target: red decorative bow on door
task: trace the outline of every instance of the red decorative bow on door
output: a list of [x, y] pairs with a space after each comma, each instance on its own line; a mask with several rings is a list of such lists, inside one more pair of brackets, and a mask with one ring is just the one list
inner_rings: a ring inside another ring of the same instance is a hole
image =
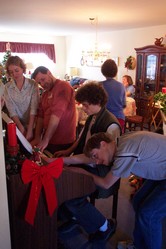
[[37, 207], [40, 194], [42, 187], [44, 187], [45, 194], [48, 208], [49, 215], [52, 216], [53, 213], [57, 206], [57, 198], [54, 180], [55, 177], [57, 179], [61, 175], [63, 167], [63, 158], [59, 158], [54, 161], [50, 163], [47, 165], [40, 166], [34, 162], [27, 159], [23, 162], [21, 173], [22, 179], [25, 185], [26, 183], [32, 182], [31, 190], [27, 208], [25, 216], [25, 220], [32, 225], [34, 224], [34, 219], [36, 212]]

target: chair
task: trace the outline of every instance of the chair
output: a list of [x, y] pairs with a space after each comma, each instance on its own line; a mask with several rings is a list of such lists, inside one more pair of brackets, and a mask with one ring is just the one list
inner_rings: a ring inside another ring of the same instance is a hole
[[108, 190], [102, 189], [100, 187], [100, 190], [96, 190], [95, 192], [90, 195], [90, 203], [94, 205], [95, 205], [95, 200], [98, 199], [103, 198], [101, 199], [108, 198], [109, 196], [113, 196], [112, 211], [112, 218], [116, 220], [117, 216], [118, 197], [118, 193], [120, 185], [120, 180], [122, 179], [118, 179]]
[[137, 114], [133, 116], [126, 116], [125, 119], [125, 125], [124, 132], [125, 132], [127, 128], [130, 132], [131, 131], [136, 129], [136, 127], [140, 127], [140, 130], [143, 130], [143, 128], [147, 128], [150, 132], [151, 128], [152, 114], [153, 113], [154, 103], [153, 96], [149, 96], [151, 97], [145, 99], [145, 98], [140, 99], [137, 103]]

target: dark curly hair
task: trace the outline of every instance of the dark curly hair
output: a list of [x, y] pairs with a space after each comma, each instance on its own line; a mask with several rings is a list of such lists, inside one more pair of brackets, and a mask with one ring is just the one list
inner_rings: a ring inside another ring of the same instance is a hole
[[8, 74], [10, 75], [9, 68], [10, 65], [14, 65], [19, 67], [23, 69], [23, 73], [26, 73], [26, 66], [23, 60], [18, 56], [10, 56], [6, 62], [5, 67]]
[[101, 105], [99, 106], [104, 107], [106, 104], [108, 99], [107, 94], [102, 86], [99, 82], [94, 81], [90, 81], [88, 82], [83, 84], [77, 91], [75, 97], [76, 101], [80, 103], [87, 102], [90, 104], [97, 105]]
[[108, 59], [102, 64], [101, 69], [101, 73], [107, 78], [113, 78], [117, 75], [118, 69], [116, 64], [114, 60], [110, 59]]

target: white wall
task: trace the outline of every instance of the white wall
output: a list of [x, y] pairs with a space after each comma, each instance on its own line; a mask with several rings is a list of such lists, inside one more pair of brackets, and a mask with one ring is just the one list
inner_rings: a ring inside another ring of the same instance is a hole
[[[127, 70], [124, 66], [126, 59], [131, 55], [136, 57], [136, 53], [134, 48], [140, 47], [148, 45], [153, 45], [156, 37], [160, 37], [165, 36], [166, 32], [166, 25], [162, 26], [158, 26], [143, 28], [111, 32], [107, 33], [98, 32], [98, 45], [106, 44], [106, 46], [110, 46], [111, 56], [114, 57], [119, 57], [119, 65], [117, 78], [120, 82], [123, 75], [126, 74], [130, 75], [135, 82], [135, 70]], [[104, 79], [100, 71], [100, 67], [89, 67], [80, 65], [81, 54], [82, 50], [88, 46], [92, 40], [94, 43], [95, 36], [94, 34], [90, 35], [84, 35], [75, 36], [71, 36], [66, 38], [67, 55], [67, 66], [66, 71], [69, 66], [73, 65], [79, 67], [80, 76], [84, 77], [89, 79], [100, 80]]]
[[[28, 35], [24, 35], [9, 33], [0, 33], [0, 41], [17, 42], [23, 42], [46, 43], [50, 43], [55, 45], [56, 58], [56, 62], [51, 69], [55, 76], [59, 77], [63, 79], [65, 74], [65, 73], [69, 73], [69, 67], [78, 67], [80, 76], [84, 77], [89, 79], [100, 80], [104, 79], [100, 72], [100, 67], [93, 67], [81, 66], [80, 62], [82, 51], [90, 46], [91, 48], [95, 42], [96, 37], [95, 32], [90, 35], [88, 34], [77, 35], [65, 37], [59, 36], [54, 36]], [[125, 74], [129, 74], [135, 81], [135, 70], [128, 70], [124, 68], [124, 64], [127, 58], [131, 55], [136, 57], [135, 48], [154, 44], [155, 38], [163, 36], [166, 34], [166, 24], [161, 26], [155, 26], [151, 27], [134, 29], [118, 31], [102, 33], [101, 31], [98, 31], [98, 46], [105, 46], [110, 48], [112, 58], [113, 57], [119, 57], [119, 63], [117, 79], [121, 81], [122, 76]]]

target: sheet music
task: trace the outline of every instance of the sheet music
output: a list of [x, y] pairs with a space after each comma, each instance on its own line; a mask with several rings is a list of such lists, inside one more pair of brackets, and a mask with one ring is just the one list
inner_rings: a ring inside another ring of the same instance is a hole
[[[28, 140], [27, 140], [17, 127], [16, 128], [16, 134], [23, 146], [25, 147], [28, 152], [32, 154], [32, 147]], [[6, 113], [2, 112], [1, 111], [2, 115], [2, 118], [7, 124], [11, 122], [13, 122], [8, 116]]]

